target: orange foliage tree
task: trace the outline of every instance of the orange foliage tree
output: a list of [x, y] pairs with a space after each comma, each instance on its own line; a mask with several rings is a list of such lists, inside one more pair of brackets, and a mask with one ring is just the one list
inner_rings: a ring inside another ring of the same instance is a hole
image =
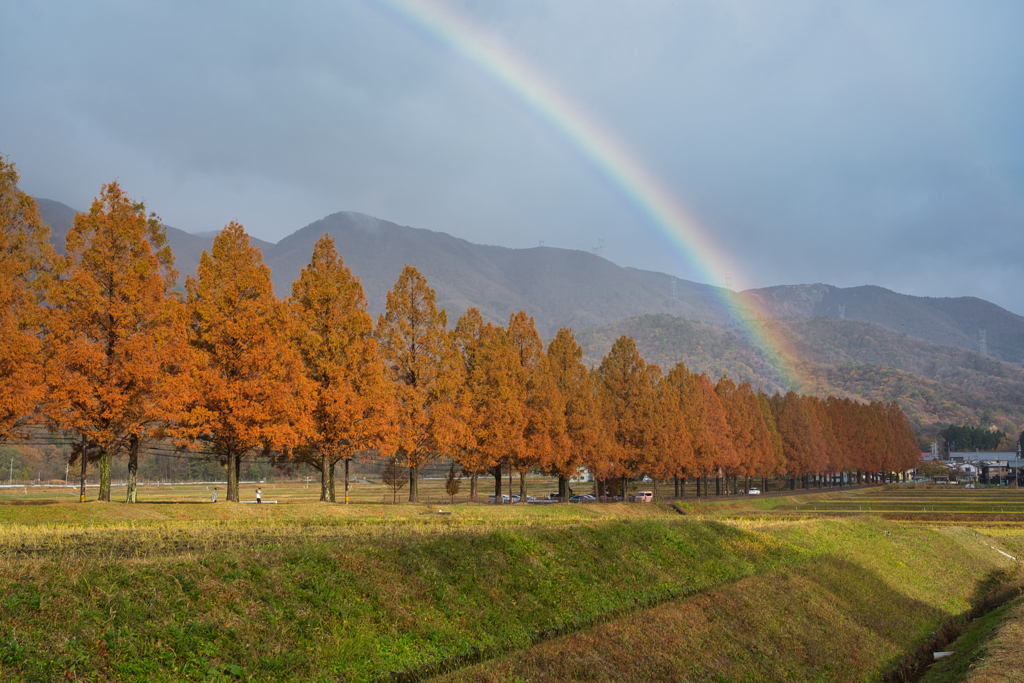
[[716, 385], [716, 392], [725, 411], [729, 429], [729, 434], [736, 456], [734, 464], [726, 474], [748, 478], [758, 474], [763, 475], [774, 470], [774, 455], [772, 451], [770, 432], [764, 422], [757, 396], [748, 382], [741, 383], [738, 387], [727, 377], [723, 376]]
[[782, 444], [788, 474], [791, 478], [791, 489], [795, 487], [795, 479], [814, 468], [814, 457], [811, 426], [803, 404], [796, 392], [790, 391], [784, 395], [776, 394], [771, 400], [773, 413]]
[[[461, 396], [459, 400], [462, 421], [467, 431], [460, 450], [459, 462], [471, 478], [471, 499], [476, 501], [478, 474], [500, 465], [511, 453], [521, 449], [526, 418], [524, 414], [523, 398], [525, 386], [524, 377], [518, 355], [505, 330], [490, 323], [484, 323], [478, 309], [471, 308], [458, 320], [454, 333], [455, 344], [463, 363]], [[500, 469], [497, 470], [496, 495], [500, 496]]]
[[455, 401], [461, 381], [460, 361], [455, 354], [447, 332], [447, 316], [444, 310], [436, 310], [436, 295], [416, 268], [406, 265], [394, 287], [387, 295], [386, 310], [378, 319], [376, 334], [381, 355], [392, 383], [395, 400], [392, 425], [394, 450], [408, 468], [410, 476], [409, 502], [418, 502], [418, 473], [422, 467], [436, 460], [443, 452], [456, 449], [464, 432]]
[[[782, 440], [780, 436], [772, 409], [771, 398], [760, 389], [757, 396], [763, 422], [769, 434], [771, 453], [773, 464], [768, 467], [765, 472], [761, 474], [762, 480], [774, 476], [782, 476], [786, 471], [787, 467], [784, 454]], [[766, 486], [766, 482], [762, 481], [762, 486]]]
[[184, 412], [176, 434], [191, 445], [202, 443], [228, 468], [228, 501], [239, 502], [238, 483], [242, 459], [255, 453], [290, 452], [312, 429], [310, 414], [313, 405], [311, 385], [303, 374], [302, 360], [290, 344], [290, 315], [288, 305], [275, 297], [269, 269], [241, 225], [231, 221], [215, 238], [211, 252], [203, 251], [195, 278], [186, 278], [189, 343], [197, 352], [194, 399]]
[[675, 483], [675, 495], [679, 496], [681, 492], [680, 480], [695, 472], [694, 461], [694, 443], [696, 436], [691, 428], [692, 405], [686, 399], [686, 386], [689, 381], [690, 374], [684, 363], [680, 362], [659, 380], [657, 390], [659, 421], [656, 437], [656, 452], [659, 459], [649, 467], [651, 475], [654, 479], [656, 488], [659, 480], [673, 479]]
[[48, 241], [49, 230], [41, 224], [38, 208], [33, 198], [18, 189], [19, 176], [15, 165], [5, 157], [0, 156], [0, 443], [25, 436], [24, 427], [44, 396], [42, 327], [45, 309], [38, 304], [45, 291], [46, 271], [53, 266], [54, 256]]
[[517, 355], [523, 379], [522, 411], [525, 419], [521, 438], [511, 452], [510, 467], [518, 471], [520, 475], [520, 496], [522, 501], [527, 501], [526, 476], [529, 469], [540, 465], [549, 459], [555, 450], [566, 447], [564, 410], [563, 399], [557, 383], [548, 366], [548, 359], [539, 335], [536, 330], [533, 318], [521, 311], [510, 316], [507, 334], [510, 343]]
[[110, 501], [110, 455], [126, 450], [129, 455], [128, 503], [136, 500], [135, 478], [140, 444], [170, 418], [187, 370], [188, 358], [180, 299], [167, 293], [177, 278], [165, 230], [156, 215], [147, 216], [144, 204], [132, 201], [116, 182], [104, 186], [87, 214], [78, 213], [65, 241], [69, 259], [67, 274], [54, 283], [50, 295], [52, 309], [49, 318], [46, 413], [53, 426], [78, 433], [89, 447], [82, 449], [82, 487], [80, 498], [84, 501], [85, 453], [95, 451], [101, 465], [100, 500]]
[[543, 463], [544, 470], [559, 477], [558, 494], [561, 499], [568, 497], [568, 479], [575, 477], [583, 463], [587, 436], [588, 416], [591, 400], [591, 385], [588, 370], [582, 362], [582, 348], [576, 341], [570, 328], [560, 328], [547, 348], [548, 370], [561, 396], [564, 427], [564, 435], [559, 446], [551, 449]]
[[599, 369], [605, 391], [613, 408], [615, 438], [619, 448], [618, 474], [622, 477], [623, 495], [625, 495], [626, 478], [642, 471], [645, 459], [651, 452], [657, 424], [657, 405], [655, 389], [656, 374], [649, 372], [647, 364], [640, 355], [632, 338], [624, 335], [615, 342], [609, 352], [603, 359]]
[[598, 485], [622, 474], [623, 448], [617, 438], [617, 427], [616, 406], [605, 386], [603, 378], [599, 370], [595, 369], [588, 374], [586, 412], [583, 418], [583, 427], [577, 433], [578, 442], [576, 444], [580, 458], [595, 481], [595, 493], [602, 494]]
[[715, 474], [716, 494], [721, 494], [722, 474], [737, 467], [737, 455], [729, 434], [729, 427], [726, 413], [710, 380], [706, 374], [695, 375], [695, 380], [703, 406], [703, 439], [700, 447], [704, 452], [701, 459], [705, 463], [709, 461], [713, 463], [709, 473]]
[[349, 463], [357, 454], [371, 452], [384, 444], [390, 420], [391, 396], [373, 334], [373, 319], [366, 310], [367, 304], [359, 279], [353, 276], [336, 250], [334, 240], [326, 234], [316, 243], [310, 263], [303, 269], [292, 287], [293, 343], [302, 359], [306, 376], [313, 388], [314, 406], [311, 412], [311, 430], [295, 453], [296, 459], [312, 466], [321, 473], [321, 501], [335, 502], [334, 468], [338, 460], [344, 460], [345, 503], [350, 499]]

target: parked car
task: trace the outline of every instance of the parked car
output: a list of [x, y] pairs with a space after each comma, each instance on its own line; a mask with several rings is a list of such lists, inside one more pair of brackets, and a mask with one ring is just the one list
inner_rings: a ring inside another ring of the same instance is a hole
[[569, 500], [570, 503], [591, 503], [596, 501], [595, 497], [590, 494], [583, 494], [572, 496]]
[[[502, 494], [501, 499], [502, 504], [509, 504], [509, 496], [506, 494]], [[520, 502], [520, 497], [518, 494], [514, 494], [511, 499], [512, 503], [516, 503]], [[491, 494], [488, 498], [488, 503], [496, 503], [496, 498], [495, 494]]]
[[640, 503], [649, 503], [653, 502], [653, 492], [649, 491], [638, 491], [634, 498], [634, 501]]
[[750, 495], [760, 495], [762, 491], [758, 488], [750, 488], [747, 493]]

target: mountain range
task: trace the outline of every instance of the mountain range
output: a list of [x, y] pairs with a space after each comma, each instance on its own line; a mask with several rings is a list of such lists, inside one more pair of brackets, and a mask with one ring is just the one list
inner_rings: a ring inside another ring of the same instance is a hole
[[[448, 310], [450, 324], [470, 306], [478, 307], [486, 318], [504, 323], [511, 313], [524, 309], [534, 317], [539, 333], [548, 339], [563, 325], [576, 330], [590, 362], [597, 362], [619, 333], [632, 333], [646, 357], [667, 367], [681, 360], [714, 376], [724, 374], [773, 390], [789, 388], [912, 404], [916, 427], [930, 433], [944, 420], [989, 421], [1009, 431], [1020, 428], [1024, 413], [1024, 318], [989, 302], [972, 297], [940, 298], [908, 296], [875, 286], [840, 288], [825, 284], [787, 285], [736, 292], [659, 273], [619, 266], [592, 253], [548, 247], [518, 249], [476, 244], [444, 233], [409, 227], [353, 212], [337, 212], [302, 228], [274, 244], [253, 238], [271, 271], [277, 295], [286, 296], [321, 235], [330, 233], [346, 263], [361, 280], [373, 315], [383, 312], [387, 294], [406, 262], [417, 267], [436, 291], [438, 305]], [[796, 377], [782, 377], [765, 351], [754, 347], [730, 311], [738, 303], [754, 311], [770, 336], [795, 352]], [[167, 235], [181, 275], [194, 273], [202, 251], [211, 247], [214, 233], [196, 235], [168, 226]], [[51, 240], [61, 250], [76, 210], [56, 201], [37, 198], [43, 220], [51, 226]]]

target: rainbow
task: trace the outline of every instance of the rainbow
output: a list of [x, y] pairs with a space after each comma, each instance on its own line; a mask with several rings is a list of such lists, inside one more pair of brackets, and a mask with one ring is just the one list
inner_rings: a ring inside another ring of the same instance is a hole
[[[494, 79], [556, 130], [647, 217], [682, 254], [690, 267], [707, 282], [723, 282], [726, 274], [743, 272], [713, 241], [692, 215], [674, 199], [672, 194], [655, 175], [621, 143], [522, 59], [513, 54], [509, 49], [449, 8], [433, 0], [378, 0], [398, 18], [460, 56]], [[746, 337], [775, 368], [784, 386], [797, 389], [804, 384], [802, 374], [783, 338], [770, 334], [753, 307], [728, 289], [716, 287], [714, 291]]]

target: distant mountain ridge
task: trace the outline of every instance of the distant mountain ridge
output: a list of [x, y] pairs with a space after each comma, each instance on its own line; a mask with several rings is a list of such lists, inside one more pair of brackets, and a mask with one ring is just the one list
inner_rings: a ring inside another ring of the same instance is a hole
[[1024, 319], [994, 304], [974, 297], [936, 298], [904, 295], [876, 286], [840, 288], [822, 284], [813, 285], [778, 286], [742, 292], [744, 299], [764, 316], [774, 318], [815, 316], [861, 320], [876, 323], [907, 335], [946, 345], [981, 351], [983, 340], [985, 355], [1018, 363], [1024, 362]]
[[[663, 314], [736, 330], [723, 302], [735, 296], [767, 318], [805, 318], [814, 316], [871, 322], [921, 340], [982, 352], [980, 331], [984, 330], [985, 356], [1014, 363], [1024, 363], [1024, 318], [990, 303], [973, 297], [945, 298], [914, 297], [873, 286], [841, 288], [823, 284], [778, 286], [737, 293], [660, 273], [621, 267], [589, 252], [546, 247], [519, 249], [480, 245], [443, 233], [404, 226], [355, 212], [339, 212], [312, 223], [274, 244], [254, 239], [272, 273], [278, 296], [288, 296], [294, 279], [308, 262], [317, 239], [326, 232], [332, 235], [347, 265], [361, 279], [372, 314], [382, 313], [387, 295], [405, 263], [417, 266], [437, 293], [438, 305], [448, 309], [451, 323], [469, 306], [476, 306], [488, 319], [504, 323], [514, 311], [525, 310], [534, 317], [540, 334], [549, 338], [563, 325], [579, 330], [604, 327], [635, 316]], [[194, 272], [203, 249], [210, 249], [212, 234], [194, 235], [168, 226], [168, 238], [183, 277]], [[59, 202], [37, 198], [44, 221], [51, 225], [53, 242], [61, 248], [75, 211]]]

